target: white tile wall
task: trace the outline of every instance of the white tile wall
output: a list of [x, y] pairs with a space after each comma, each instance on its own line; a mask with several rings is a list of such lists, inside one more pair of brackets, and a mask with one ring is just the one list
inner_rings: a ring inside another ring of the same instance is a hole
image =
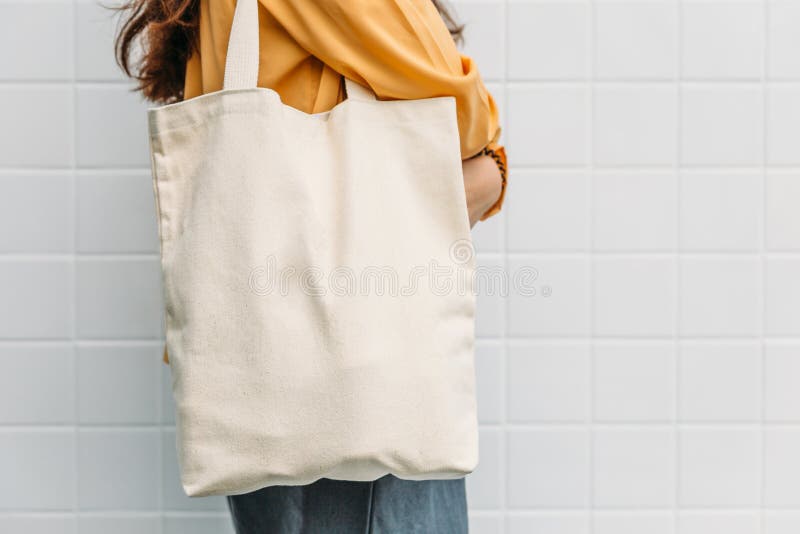
[[677, 98], [672, 87], [651, 84], [644, 86], [638, 86], [631, 84], [620, 85], [610, 82], [596, 88], [593, 94], [594, 121], [593, 138], [594, 161], [597, 166], [606, 167], [637, 166], [660, 166], [669, 165], [674, 159], [676, 144], [674, 132], [676, 123]]
[[673, 409], [676, 397], [675, 348], [670, 341], [643, 341], [609, 341], [599, 342], [595, 345], [593, 353], [594, 357], [593, 367], [594, 381], [592, 385], [594, 393], [592, 404], [595, 421], [606, 423], [667, 423], [675, 420]]
[[[800, 528], [800, 149], [800, 6], [791, 0], [455, 0], [456, 10], [467, 25], [467, 48], [499, 104], [511, 169], [506, 209], [474, 230], [481, 265], [487, 275], [479, 298], [477, 355], [481, 464], [467, 479], [471, 532], [522, 534], [798, 534]], [[0, 477], [0, 533], [233, 534], [223, 498], [187, 499], [178, 482], [170, 375], [160, 360], [163, 336], [157, 239], [146, 142], [144, 107], [114, 64], [111, 46], [115, 17], [92, 0], [1, 0], [0, 5]], [[536, 288], [533, 295], [491, 287], [492, 273], [504, 272]]]
[[593, 48], [595, 63], [594, 71], [596, 79], [608, 80], [621, 78], [634, 79], [669, 79], [675, 76], [676, 66], [674, 59], [678, 46], [676, 29], [677, 21], [677, 11], [673, 2], [652, 1], [646, 3], [624, 2], [604, 2], [597, 5], [594, 10], [594, 32], [595, 40]]
[[592, 466], [593, 464], [594, 500], [596, 506], [606, 508], [668, 508], [674, 506], [675, 498], [674, 490], [676, 473], [674, 432], [672, 428], [655, 428], [651, 429], [637, 428], [598, 429], [594, 435]]
[[158, 463], [159, 432], [155, 429], [140, 429], [136, 428], [116, 429], [85, 428], [80, 430], [78, 434], [78, 505], [85, 510], [155, 510], [158, 505], [158, 492], [154, 491], [160, 479], [160, 467]]
[[69, 428], [35, 428], [25, 429], [9, 427], [0, 431], [0, 472], [4, 473], [0, 481], [0, 509], [7, 511], [25, 510], [34, 511], [69, 511], [75, 506], [76, 491], [76, 466], [75, 461], [76, 447], [75, 432]]
[[761, 79], [764, 61], [764, 23], [765, 11], [762, 2], [725, 2], [715, 3], [686, 1], [682, 10], [682, 75], [688, 79]]

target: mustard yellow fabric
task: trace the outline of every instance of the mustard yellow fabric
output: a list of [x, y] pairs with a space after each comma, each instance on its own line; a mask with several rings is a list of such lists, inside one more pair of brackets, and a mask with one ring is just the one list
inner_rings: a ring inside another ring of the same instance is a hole
[[[507, 168], [505, 148], [497, 142], [501, 133], [496, 102], [485, 86], [474, 60], [459, 51], [431, 0], [259, 0], [260, 45], [261, 49], [258, 86], [276, 89], [284, 103], [308, 113], [327, 111], [345, 98], [342, 75], [371, 88], [380, 100], [413, 99], [451, 95], [455, 97], [461, 146], [462, 160], [471, 157], [488, 147], [499, 157], [504, 176]], [[185, 100], [222, 89], [227, 47], [236, 0], [200, 0], [199, 48], [187, 61], [184, 90]], [[505, 175], [499, 199], [480, 218], [484, 220], [500, 211], [505, 199]], [[168, 355], [165, 347], [162, 361], [168, 364]]]

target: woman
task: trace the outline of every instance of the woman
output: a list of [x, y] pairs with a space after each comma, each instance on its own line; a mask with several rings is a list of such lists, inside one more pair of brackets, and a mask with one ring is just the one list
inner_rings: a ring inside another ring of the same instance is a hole
[[[445, 8], [437, 0], [259, 0], [260, 43], [262, 48], [258, 85], [276, 89], [284, 103], [311, 114], [328, 110], [344, 99], [343, 75], [371, 88], [379, 99], [416, 99], [447, 95], [455, 96], [465, 183], [465, 190], [471, 226], [496, 214], [502, 208], [505, 192], [506, 155], [499, 141], [498, 109], [470, 58], [459, 53], [455, 43], [462, 33]], [[238, 534], [392, 532], [458, 533], [467, 531], [467, 506], [464, 479], [409, 481], [388, 475], [371, 482], [340, 481], [323, 478], [304, 486], [273, 486], [227, 499]], [[116, 40], [117, 59], [127, 75], [136, 78], [144, 97], [155, 103], [171, 103], [222, 89], [227, 44], [236, 0], [132, 0], [119, 8], [128, 15]], [[131, 56], [133, 42], [144, 36], [144, 53], [134, 72]], [[163, 362], [169, 362], [165, 348]]]

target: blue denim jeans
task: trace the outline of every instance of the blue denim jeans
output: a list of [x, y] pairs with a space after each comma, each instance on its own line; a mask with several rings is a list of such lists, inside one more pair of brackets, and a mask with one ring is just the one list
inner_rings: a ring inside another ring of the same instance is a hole
[[227, 501], [237, 534], [411, 534], [415, 533], [436, 534], [464, 534], [468, 532], [468, 522], [465, 478], [413, 481], [400, 479], [390, 474], [369, 482], [345, 481], [322, 478], [309, 485], [293, 486], [270, 486], [250, 493], [228, 496]]

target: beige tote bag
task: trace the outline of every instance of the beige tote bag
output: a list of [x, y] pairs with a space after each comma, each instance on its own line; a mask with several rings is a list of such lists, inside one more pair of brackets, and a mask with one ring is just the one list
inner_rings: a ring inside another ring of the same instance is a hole
[[188, 496], [241, 494], [272, 485], [304, 485], [322, 477], [366, 482], [390, 473], [407, 480], [460, 478], [474, 470], [478, 460], [478, 427], [475, 398], [473, 252], [463, 181], [454, 96], [380, 102], [370, 90], [346, 78], [347, 99], [328, 112], [308, 114], [282, 103], [277, 91], [257, 86], [259, 62], [258, 0], [237, 1], [222, 90], [147, 110], [165, 306], [166, 338], [176, 410], [176, 443], [182, 486]]

